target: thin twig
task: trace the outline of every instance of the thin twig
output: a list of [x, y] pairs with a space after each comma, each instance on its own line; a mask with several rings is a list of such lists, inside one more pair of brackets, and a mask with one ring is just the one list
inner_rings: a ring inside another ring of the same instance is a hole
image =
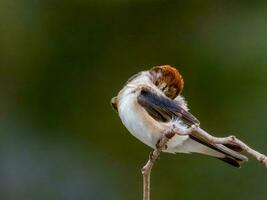
[[171, 134], [163, 134], [163, 135], [161, 138], [158, 142], [156, 146], [157, 147], [154, 151], [150, 153], [149, 158], [149, 159], [146, 164], [142, 169], [141, 171], [143, 175], [143, 200], [150, 200], [150, 179], [151, 171], [160, 154], [161, 151], [165, 148], [166, 144], [169, 140], [174, 134], [170, 135]]
[[263, 154], [262, 154], [255, 150], [250, 147], [242, 141], [235, 137], [236, 136], [220, 137], [216, 137], [212, 136], [205, 131], [199, 127], [193, 127], [191, 133], [189, 134], [193, 135], [198, 136], [210, 143], [217, 144], [226, 144], [235, 145], [239, 147], [245, 152], [251, 156], [255, 158], [266, 167], [267, 167], [267, 157]]
[[189, 135], [201, 137], [202, 139], [207, 141], [208, 143], [215, 144], [227, 144], [234, 145], [241, 148], [242, 150], [253, 157], [254, 157], [266, 167], [267, 167], [267, 157], [264, 155], [253, 149], [243, 142], [235, 137], [236, 136], [220, 137], [215, 137], [211, 135], [199, 127], [197, 126], [192, 126], [191, 128], [186, 131], [181, 132], [181, 131], [177, 129], [173, 129], [168, 133], [170, 134], [163, 134], [156, 146], [157, 147], [154, 151], [150, 153], [149, 159], [146, 164], [142, 169], [143, 179], [143, 200], [150, 200], [150, 179], [151, 171], [160, 154], [161, 151], [165, 148], [166, 148], [166, 143], [175, 135], [173, 134], [182, 135]]

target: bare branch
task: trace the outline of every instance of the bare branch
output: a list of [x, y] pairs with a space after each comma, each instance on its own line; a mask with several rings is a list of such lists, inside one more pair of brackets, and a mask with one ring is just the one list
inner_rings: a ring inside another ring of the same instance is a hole
[[227, 144], [234, 145], [241, 148], [245, 152], [253, 157], [254, 157], [266, 167], [267, 167], [267, 157], [264, 155], [253, 149], [243, 142], [235, 137], [236, 136], [220, 137], [215, 137], [211, 135], [199, 127], [197, 126], [192, 126], [191, 128], [185, 131], [182, 131], [174, 127], [173, 129], [165, 134], [162, 135], [156, 146], [157, 147], [154, 151], [150, 153], [149, 159], [146, 164], [142, 169], [143, 179], [143, 200], [150, 200], [150, 177], [152, 169], [155, 163], [159, 157], [161, 151], [166, 148], [167, 143], [175, 134], [180, 135], [189, 135], [201, 137], [204, 140], [210, 143], [215, 144]]
[[198, 136], [210, 143], [217, 144], [228, 144], [235, 145], [241, 148], [245, 152], [251, 156], [255, 158], [266, 167], [267, 167], [267, 157], [263, 154], [262, 154], [257, 151], [253, 149], [243, 142], [234, 136], [222, 137], [216, 137], [212, 136], [205, 131], [199, 127], [193, 126], [191, 129], [191, 133], [188, 133], [194, 136]]
[[155, 163], [159, 157], [161, 151], [166, 147], [166, 143], [174, 136], [174, 133], [166, 133], [168, 134], [163, 134], [159, 141], [158, 142], [154, 151], [150, 153], [149, 158], [149, 159], [146, 164], [142, 169], [141, 171], [143, 175], [143, 200], [150, 200], [150, 179], [151, 171]]

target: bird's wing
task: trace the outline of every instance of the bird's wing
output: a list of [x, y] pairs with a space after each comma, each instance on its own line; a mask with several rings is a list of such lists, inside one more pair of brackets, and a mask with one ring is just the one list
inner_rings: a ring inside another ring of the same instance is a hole
[[[199, 125], [199, 121], [190, 113], [182, 108], [177, 101], [168, 98], [162, 95], [159, 95], [146, 89], [143, 89], [138, 97], [138, 102], [148, 113], [151, 116], [155, 119], [162, 122], [167, 122], [176, 118], [182, 120], [186, 125], [190, 126], [195, 125]], [[246, 157], [234, 151], [234, 148], [229, 147], [222, 144], [212, 144], [200, 137], [196, 136], [189, 135], [190, 138], [195, 141], [209, 148], [224, 154], [224, 157], [218, 158], [234, 166], [238, 167], [242, 163], [248, 159]]]
[[167, 122], [174, 119], [179, 119], [189, 126], [195, 125], [199, 125], [199, 121], [190, 113], [181, 107], [178, 102], [170, 99], [162, 95], [159, 95], [146, 89], [143, 89], [138, 97], [138, 103], [155, 119], [159, 121], [166, 122]]

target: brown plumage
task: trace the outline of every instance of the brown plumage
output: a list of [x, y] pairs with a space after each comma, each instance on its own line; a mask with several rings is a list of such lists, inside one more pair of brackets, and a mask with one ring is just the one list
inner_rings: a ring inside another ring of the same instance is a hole
[[154, 78], [154, 84], [158, 87], [160, 87], [167, 97], [173, 99], [179, 95], [182, 91], [184, 86], [184, 82], [182, 77], [178, 70], [176, 68], [172, 67], [169, 65], [165, 65], [163, 66], [157, 66], [150, 69], [150, 72]]

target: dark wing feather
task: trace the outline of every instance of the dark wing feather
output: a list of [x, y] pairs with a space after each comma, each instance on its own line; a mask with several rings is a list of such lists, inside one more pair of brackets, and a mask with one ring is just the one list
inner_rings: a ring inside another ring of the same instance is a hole
[[227, 147], [226, 145], [222, 144], [211, 144], [206, 141], [205, 140], [201, 138], [196, 136], [190, 135], [189, 137], [194, 140], [204, 145], [209, 147], [214, 150], [218, 151], [224, 154], [230, 158], [234, 158], [237, 162], [241, 162], [242, 163], [243, 161], [247, 161], [247, 158], [239, 153]]
[[[199, 121], [191, 114], [182, 108], [177, 102], [166, 97], [162, 95], [158, 95], [146, 89], [143, 89], [138, 97], [138, 103], [155, 119], [162, 122], [167, 122], [171, 120], [176, 118], [181, 120], [189, 126], [198, 125]], [[237, 167], [245, 161], [247, 161], [247, 158], [222, 144], [211, 144], [204, 140], [200, 137], [190, 135], [190, 138], [210, 148], [222, 153], [226, 156], [220, 159], [232, 165]]]
[[186, 124], [189, 126], [195, 125], [199, 124], [199, 121], [191, 114], [182, 108], [177, 102], [166, 97], [162, 95], [161, 96], [154, 93], [148, 90], [144, 89], [143, 89], [138, 97], [138, 103], [145, 108], [146, 111], [155, 119], [159, 121], [166, 122], [176, 118], [180, 119]]

